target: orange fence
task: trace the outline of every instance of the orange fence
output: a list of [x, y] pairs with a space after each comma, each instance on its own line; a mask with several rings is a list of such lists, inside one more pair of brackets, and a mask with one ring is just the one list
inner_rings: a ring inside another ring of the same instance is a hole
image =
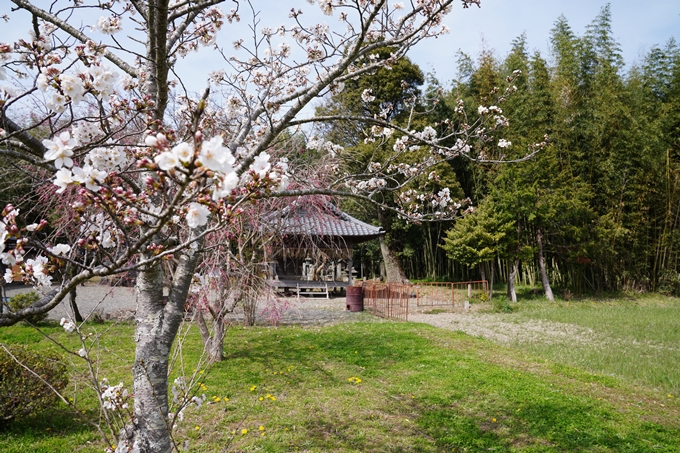
[[451, 283], [447, 282], [419, 283], [414, 286], [417, 292], [417, 306], [452, 306], [466, 302], [488, 300], [489, 286], [486, 280], [475, 281], [457, 282]]
[[458, 282], [452, 283], [452, 298], [455, 304], [460, 304], [466, 301], [484, 301], [488, 300], [489, 292], [489, 286], [487, 280], [476, 281]]
[[372, 283], [370, 284], [364, 284], [363, 290], [364, 304], [364, 310], [383, 318], [408, 321], [408, 307], [413, 289], [411, 285], [397, 284], [380, 284]]
[[452, 307], [456, 305], [468, 308], [466, 302], [483, 301], [488, 300], [489, 286], [487, 280], [448, 283], [420, 283], [415, 285], [372, 283], [363, 283], [363, 304], [364, 310], [382, 318], [408, 321], [409, 303], [411, 299], [415, 298], [417, 307], [426, 306], [448, 306]]
[[413, 285], [417, 295], [417, 306], [454, 306], [454, 296], [453, 283], [445, 282], [434, 282], [432, 283], [420, 283]]

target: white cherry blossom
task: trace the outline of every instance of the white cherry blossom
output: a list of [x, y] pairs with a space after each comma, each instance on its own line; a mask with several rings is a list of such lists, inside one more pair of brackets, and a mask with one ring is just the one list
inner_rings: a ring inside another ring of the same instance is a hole
[[154, 162], [157, 164], [160, 169], [164, 171], [168, 171], [179, 166], [180, 162], [176, 154], [170, 151], [166, 151], [158, 155], [154, 158]]
[[375, 96], [372, 95], [372, 89], [365, 89], [362, 93], [361, 97], [364, 102], [368, 103], [373, 101], [376, 99]]
[[211, 170], [224, 173], [228, 173], [233, 171], [232, 166], [235, 162], [235, 159], [230, 150], [223, 146], [223, 138], [220, 136], [215, 136], [208, 141], [203, 143], [198, 160], [203, 166]]
[[100, 242], [101, 246], [107, 249], [110, 248], [115, 247], [116, 243], [113, 237], [113, 236], [109, 230], [104, 230], [103, 233], [97, 236], [97, 240]]
[[257, 173], [260, 177], [264, 177], [270, 169], [271, 165], [269, 161], [270, 156], [267, 152], [262, 152], [257, 156], [256, 156], [253, 162], [250, 167], [250, 169]]
[[83, 98], [85, 93], [85, 89], [83, 85], [83, 81], [79, 77], [69, 74], [62, 74], [60, 77], [60, 82], [61, 88], [64, 94], [69, 96], [70, 100], [76, 103], [80, 102]]
[[101, 16], [98, 21], [95, 28], [105, 34], [111, 35], [116, 33], [122, 30], [122, 20], [118, 17], [111, 17]]
[[55, 193], [63, 193], [68, 186], [69, 185], [75, 182], [72, 173], [70, 169], [66, 168], [62, 168], [56, 172], [55, 177], [53, 184], [58, 186], [59, 188]]
[[86, 188], [94, 192], [98, 192], [100, 189], [100, 183], [102, 183], [109, 174], [105, 171], [94, 169], [91, 165], [87, 164], [83, 168], [75, 167], [73, 169], [73, 180], [86, 185]]
[[229, 196], [238, 185], [239, 181], [239, 178], [236, 172], [232, 172], [225, 175], [220, 178], [218, 183], [216, 187], [213, 192], [212, 198], [216, 201], [225, 197]]
[[71, 249], [70, 245], [66, 244], [58, 244], [48, 250], [54, 255], [59, 256], [66, 255]]
[[208, 208], [200, 203], [193, 202], [189, 204], [186, 216], [187, 223], [190, 228], [196, 228], [205, 225], [207, 222], [210, 212]]
[[57, 169], [59, 169], [63, 166], [69, 167], [73, 166], [73, 160], [70, 158], [74, 155], [72, 150], [77, 144], [76, 140], [70, 136], [69, 131], [64, 131], [52, 140], [46, 139], [42, 141], [43, 145], [48, 149], [45, 153], [44, 158], [49, 161], [54, 160], [54, 164]]
[[179, 161], [186, 163], [190, 162], [193, 158], [194, 154], [194, 149], [189, 143], [184, 142], [179, 144], [172, 148], [171, 152], [176, 156]]

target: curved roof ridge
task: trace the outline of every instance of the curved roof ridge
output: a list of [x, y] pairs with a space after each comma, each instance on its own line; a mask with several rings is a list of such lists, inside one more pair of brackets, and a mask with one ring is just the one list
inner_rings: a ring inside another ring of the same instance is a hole
[[313, 204], [306, 204], [295, 200], [287, 207], [267, 217], [265, 223], [278, 230], [280, 234], [353, 238], [366, 240], [380, 237], [386, 233], [383, 229], [359, 220], [352, 216], [342, 211], [335, 205], [329, 201], [324, 201], [316, 210]]

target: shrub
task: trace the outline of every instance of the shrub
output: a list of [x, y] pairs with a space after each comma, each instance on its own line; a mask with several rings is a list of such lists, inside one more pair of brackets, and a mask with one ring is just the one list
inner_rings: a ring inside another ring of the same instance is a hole
[[[9, 306], [12, 311], [17, 311], [24, 308], [28, 307], [40, 300], [40, 295], [33, 291], [30, 292], [17, 294], [10, 299], [8, 303]], [[48, 315], [46, 312], [42, 314], [34, 315], [29, 316], [26, 321], [31, 324], [37, 324], [41, 322], [46, 319]]]
[[513, 308], [505, 297], [500, 296], [493, 299], [492, 303], [493, 307], [493, 311], [499, 313], [511, 313], [513, 310]]
[[658, 291], [663, 294], [669, 296], [673, 296], [677, 297], [680, 296], [680, 274], [674, 271], [670, 270], [665, 270], [659, 278]]
[[[61, 393], [68, 383], [66, 368], [55, 356], [48, 354], [37, 355], [18, 345], [4, 346], [0, 345], [0, 421], [13, 419], [36, 414], [57, 404], [58, 396], [36, 374]], [[29, 368], [33, 373], [25, 368]], [[17, 363], [16, 358], [21, 364]]]

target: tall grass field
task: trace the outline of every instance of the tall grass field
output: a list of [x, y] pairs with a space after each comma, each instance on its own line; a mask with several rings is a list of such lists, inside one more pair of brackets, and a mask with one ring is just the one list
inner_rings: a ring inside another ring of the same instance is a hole
[[557, 331], [560, 325], [567, 325], [572, 329], [573, 335], [526, 338], [519, 337], [512, 345], [553, 361], [585, 369], [596, 373], [619, 377], [628, 382], [676, 394], [680, 393], [680, 300], [656, 295], [643, 297], [595, 300], [591, 299], [550, 304], [543, 300], [519, 304], [518, 309], [504, 317], [509, 321], [522, 324], [532, 320], [547, 323], [557, 323]]

